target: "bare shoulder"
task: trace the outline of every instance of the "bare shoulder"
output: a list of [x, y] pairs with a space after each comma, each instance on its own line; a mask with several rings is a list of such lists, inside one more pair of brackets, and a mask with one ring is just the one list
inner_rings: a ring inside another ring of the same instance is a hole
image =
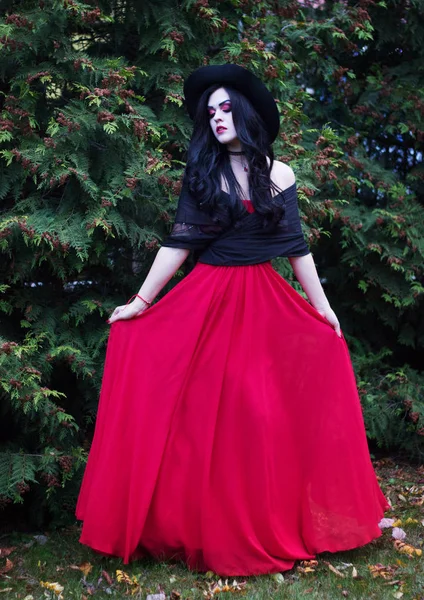
[[[271, 172], [271, 179], [280, 189], [284, 190], [289, 187], [295, 183], [295, 175], [292, 168], [287, 164], [277, 160], [274, 160]], [[269, 158], [268, 163], [269, 165]]]

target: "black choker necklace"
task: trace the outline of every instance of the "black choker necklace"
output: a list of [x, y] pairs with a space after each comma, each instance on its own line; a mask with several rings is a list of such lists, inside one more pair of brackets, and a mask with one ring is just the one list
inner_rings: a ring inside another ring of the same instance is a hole
[[243, 151], [228, 151], [228, 154], [233, 155], [243, 155], [246, 153]]

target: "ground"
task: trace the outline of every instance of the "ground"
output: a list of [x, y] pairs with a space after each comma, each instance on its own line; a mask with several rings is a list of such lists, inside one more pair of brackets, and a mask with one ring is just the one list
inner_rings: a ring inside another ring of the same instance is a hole
[[310, 599], [329, 600], [347, 598], [351, 600], [364, 600], [401, 598], [405, 600], [424, 600], [424, 523], [424, 465], [413, 466], [387, 457], [373, 462], [383, 491], [389, 499], [393, 507], [385, 516], [396, 520], [387, 524], [380, 538], [361, 548], [336, 554], [326, 553], [318, 555], [317, 561], [298, 562], [292, 570], [276, 575], [245, 578], [241, 577], [229, 578], [227, 583], [213, 573], [201, 574], [192, 573], [181, 564], [167, 564], [146, 560], [123, 565], [120, 559], [99, 556], [78, 542], [80, 526], [76, 525], [55, 532], [18, 533], [0, 536], [0, 599], [36, 600], [40, 599], [75, 600], [131, 597], [144, 600], [151, 594], [154, 600], [187, 600], [241, 598], [252, 600], [288, 599], [297, 600]]

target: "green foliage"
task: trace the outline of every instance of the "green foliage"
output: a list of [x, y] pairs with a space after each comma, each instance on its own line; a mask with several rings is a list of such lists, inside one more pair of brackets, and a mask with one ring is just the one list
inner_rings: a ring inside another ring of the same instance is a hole
[[375, 440], [378, 446], [387, 450], [401, 448], [410, 456], [420, 456], [422, 452], [422, 444], [421, 437], [424, 433], [424, 390], [422, 384], [422, 375], [407, 365], [393, 369], [384, 365], [384, 360], [391, 352], [385, 349], [375, 354], [363, 352], [355, 352], [355, 369], [364, 417], [367, 427], [367, 435], [369, 439]]
[[[5, 0], [0, 11], [0, 384], [0, 495], [4, 502], [19, 501], [28, 488], [44, 491], [31, 499], [35, 513], [43, 502], [56, 517], [65, 501], [71, 513], [82, 465], [92, 435], [108, 330], [105, 321], [111, 310], [132, 295], [146, 275], [174, 211], [192, 125], [182, 106], [183, 77], [201, 64], [235, 62], [253, 69], [275, 94], [282, 117], [281, 133], [274, 145], [275, 156], [295, 169], [304, 227], [327, 294], [348, 336], [360, 383], [368, 436], [382, 446], [403, 449], [418, 457], [424, 456], [422, 373], [424, 337], [423, 306], [424, 222], [423, 193], [424, 89], [422, 72], [423, 46], [422, 8], [418, 1], [310, 2], [255, 0], [173, 0], [134, 2], [25, 1]], [[299, 289], [285, 260], [276, 261], [277, 268]]]

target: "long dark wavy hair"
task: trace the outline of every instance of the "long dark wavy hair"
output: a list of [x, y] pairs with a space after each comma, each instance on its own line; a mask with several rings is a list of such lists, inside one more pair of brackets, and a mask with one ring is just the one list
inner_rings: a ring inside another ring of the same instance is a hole
[[[211, 128], [207, 106], [210, 95], [222, 86], [226, 90], [231, 101], [234, 125], [249, 167], [249, 185], [252, 203], [256, 211], [264, 217], [264, 227], [276, 226], [284, 216], [284, 204], [280, 195], [279, 202], [272, 197], [271, 188], [278, 193], [283, 192], [270, 178], [274, 155], [263, 119], [244, 95], [230, 86], [219, 84], [214, 84], [204, 91], [199, 101], [194, 120], [194, 128], [188, 150], [186, 172], [189, 190], [199, 202], [199, 206], [212, 214], [222, 194], [221, 174], [227, 182], [229, 190], [229, 201], [232, 214], [237, 218], [245, 211], [241, 199], [242, 190], [236, 179], [232, 170], [226, 145], [219, 142], [215, 137]], [[269, 167], [266, 157], [271, 160]]]

